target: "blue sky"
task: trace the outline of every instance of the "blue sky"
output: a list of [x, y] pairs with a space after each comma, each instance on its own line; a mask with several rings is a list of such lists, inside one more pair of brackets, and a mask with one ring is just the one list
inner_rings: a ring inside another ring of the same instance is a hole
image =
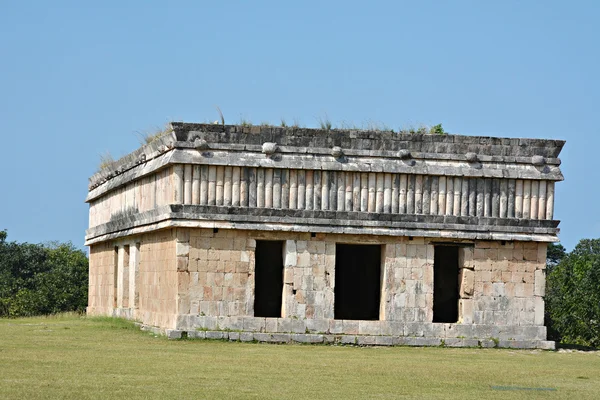
[[410, 125], [442, 123], [447, 132], [464, 134], [567, 139], [561, 158], [565, 181], [557, 184], [555, 217], [561, 220], [561, 242], [570, 250], [580, 238], [600, 238], [598, 203], [600, 184], [594, 163], [600, 146], [600, 51], [600, 2], [594, 1], [301, 1], [157, 2], [8, 1], [0, 0], [0, 108], [1, 134], [0, 229], [8, 229], [9, 239], [28, 242], [69, 241], [82, 247], [88, 208], [84, 202], [88, 178], [98, 167], [100, 155], [108, 151], [118, 158], [139, 146], [139, 132], [151, 131], [171, 120], [202, 122], [219, 118], [214, 106], [222, 108], [227, 123], [237, 123], [243, 118], [257, 123], [296, 119], [307, 126], [318, 126], [317, 118], [326, 114], [334, 123], [378, 121], [396, 129]]

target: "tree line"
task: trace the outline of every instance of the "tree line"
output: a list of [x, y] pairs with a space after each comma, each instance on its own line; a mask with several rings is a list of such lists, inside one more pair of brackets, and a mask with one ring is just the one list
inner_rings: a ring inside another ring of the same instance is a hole
[[35, 244], [11, 242], [7, 241], [7, 231], [0, 231], [0, 317], [16, 317], [49, 314], [72, 311], [79, 312], [84, 312], [87, 304], [88, 284], [88, 259], [85, 252], [76, 248], [70, 243], [59, 243]]
[[[88, 259], [86, 253], [69, 243], [36, 244], [8, 242], [6, 231], [0, 231], [0, 317], [16, 317], [49, 314], [72, 311], [84, 312], [87, 304], [88, 284]], [[546, 323], [549, 339], [559, 342], [600, 348], [600, 239], [582, 239], [570, 253], [560, 244], [549, 244], [547, 258]]]

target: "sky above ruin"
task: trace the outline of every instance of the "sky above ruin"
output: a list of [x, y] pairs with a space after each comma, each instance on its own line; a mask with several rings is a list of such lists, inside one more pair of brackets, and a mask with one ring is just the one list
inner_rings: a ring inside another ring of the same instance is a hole
[[556, 185], [556, 218], [562, 220], [560, 239], [569, 250], [582, 238], [600, 238], [599, 206], [600, 186], [594, 164], [599, 151], [600, 59], [600, 1], [483, 2], [479, 1], [405, 1], [199, 2], [117, 1], [95, 2], [67, 1], [0, 1], [0, 112], [2, 144], [0, 198], [0, 229], [8, 230], [8, 239], [27, 242], [70, 241], [82, 248], [89, 210], [84, 202], [89, 177], [98, 169], [101, 154], [108, 152], [117, 158], [139, 147], [142, 132], [151, 132], [172, 120], [203, 122], [218, 120], [217, 105], [223, 112], [226, 122], [280, 123], [281, 119], [316, 128], [319, 118], [328, 118], [336, 125], [368, 126], [370, 122], [395, 129], [442, 123], [446, 131], [457, 134], [560, 139], [568, 140], [561, 156], [565, 181]]

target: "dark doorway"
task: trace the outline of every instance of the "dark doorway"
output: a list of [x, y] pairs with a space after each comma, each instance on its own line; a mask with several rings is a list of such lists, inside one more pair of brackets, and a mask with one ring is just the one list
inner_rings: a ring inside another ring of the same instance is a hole
[[335, 319], [362, 320], [379, 320], [379, 316], [381, 285], [381, 245], [362, 245], [336, 244], [335, 276], [335, 290], [334, 315]]
[[458, 321], [458, 310], [459, 290], [458, 286], [459, 264], [459, 247], [455, 246], [442, 246], [434, 247], [434, 280], [433, 313], [433, 322], [448, 323], [454, 323]]
[[283, 241], [257, 241], [255, 253], [255, 291], [254, 316], [259, 317], [281, 317], [283, 281]]

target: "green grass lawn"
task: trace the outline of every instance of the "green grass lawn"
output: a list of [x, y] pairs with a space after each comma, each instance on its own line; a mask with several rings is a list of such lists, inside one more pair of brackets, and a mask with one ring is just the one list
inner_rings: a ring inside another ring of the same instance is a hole
[[399, 347], [394, 348], [256, 344], [193, 340], [171, 341], [139, 331], [127, 322], [110, 319], [96, 319], [73, 316], [0, 320], [0, 399], [71, 398], [75, 399], [98, 398], [195, 398], [271, 398], [275, 399], [352, 398], [503, 399], [600, 399], [600, 352], [572, 353], [486, 349], [417, 348]]

